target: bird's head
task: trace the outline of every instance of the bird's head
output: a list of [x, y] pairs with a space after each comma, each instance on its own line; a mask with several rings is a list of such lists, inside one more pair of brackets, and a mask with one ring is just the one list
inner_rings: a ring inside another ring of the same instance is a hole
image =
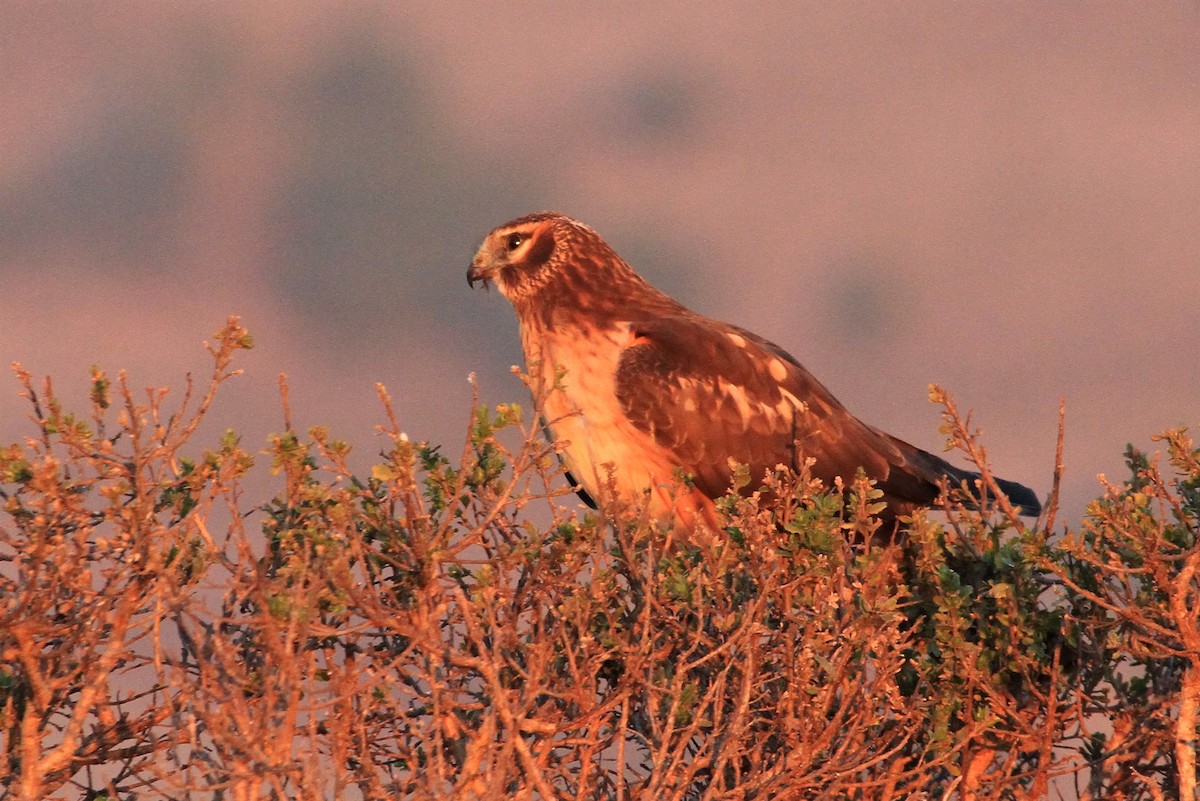
[[522, 317], [532, 310], [535, 314], [548, 315], [565, 310], [584, 315], [622, 316], [635, 307], [671, 310], [682, 308], [674, 301], [651, 287], [589, 226], [558, 213], [542, 212], [526, 216], [500, 226], [487, 235], [467, 270], [468, 285], [495, 283], [503, 295], [512, 302]]
[[503, 294], [514, 302], [531, 296], [554, 281], [564, 265], [572, 261], [571, 254], [577, 250], [581, 240], [588, 234], [603, 245], [602, 240], [583, 225], [563, 215], [551, 212], [542, 212], [523, 217], [496, 228], [486, 237], [473, 259], [467, 273], [468, 284], [473, 287], [478, 280], [486, 286], [494, 282]]

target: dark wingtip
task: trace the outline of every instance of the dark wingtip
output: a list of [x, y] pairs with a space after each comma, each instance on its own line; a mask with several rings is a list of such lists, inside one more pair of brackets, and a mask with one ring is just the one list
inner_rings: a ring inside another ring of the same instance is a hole
[[569, 484], [571, 484], [578, 497], [589, 507], [593, 509], [599, 509], [596, 502], [582, 485], [574, 479], [574, 477], [568, 469], [565, 473], [565, 478]]
[[1041, 502], [1033, 490], [1021, 484], [1003, 479], [997, 479], [997, 484], [1013, 505], [1018, 507], [1021, 514], [1032, 517], [1040, 515], [1042, 508]]

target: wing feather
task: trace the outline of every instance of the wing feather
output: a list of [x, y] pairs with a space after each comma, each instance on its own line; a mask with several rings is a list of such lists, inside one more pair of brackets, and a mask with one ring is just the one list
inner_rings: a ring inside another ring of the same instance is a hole
[[679, 315], [632, 323], [633, 343], [622, 354], [616, 376], [617, 397], [630, 422], [671, 452], [702, 492], [714, 498], [730, 489], [730, 461], [748, 465], [755, 478], [782, 463], [796, 469], [801, 458], [813, 457], [816, 475], [831, 484], [836, 475], [850, 480], [861, 466], [891, 497], [924, 504], [936, 497], [938, 472], [914, 459], [916, 454], [940, 461], [859, 421], [844, 408], [824, 386], [780, 347], [747, 331], [695, 315]]

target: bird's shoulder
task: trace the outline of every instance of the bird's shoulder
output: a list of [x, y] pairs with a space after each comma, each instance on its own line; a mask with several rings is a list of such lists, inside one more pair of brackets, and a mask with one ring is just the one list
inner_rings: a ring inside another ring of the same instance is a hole
[[693, 313], [652, 316], [631, 321], [617, 370], [617, 391], [632, 405], [653, 399], [645, 393], [659, 393], [669, 387], [702, 395], [706, 393], [735, 394], [752, 406], [764, 404], [774, 409], [784, 402], [823, 416], [841, 407], [830, 392], [789, 353], [771, 341], [743, 328]]
[[635, 426], [671, 452], [703, 491], [714, 497], [728, 490], [730, 462], [748, 465], [755, 477], [780, 464], [796, 469], [803, 458], [812, 457], [816, 462], [815, 474], [830, 483], [837, 475], [849, 480], [860, 467], [877, 480], [888, 481], [892, 465], [905, 462], [893, 439], [857, 419], [787, 351], [746, 329], [695, 315], [676, 315], [631, 322], [629, 343], [620, 358], [615, 383], [618, 401], [625, 415]]
[[756, 475], [779, 464], [794, 464], [797, 428], [808, 428], [809, 406], [824, 409], [837, 402], [786, 352], [761, 337], [737, 327], [693, 314], [646, 317], [630, 321], [628, 344], [619, 359], [615, 383], [617, 401], [630, 423], [670, 452], [703, 492], [712, 497], [725, 493], [729, 487], [730, 462], [749, 465]]

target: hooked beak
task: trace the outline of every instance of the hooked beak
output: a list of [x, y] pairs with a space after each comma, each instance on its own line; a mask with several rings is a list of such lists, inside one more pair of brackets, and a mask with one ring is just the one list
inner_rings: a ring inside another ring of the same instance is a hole
[[476, 281], [481, 282], [485, 289], [490, 288], [491, 278], [490, 279], [491, 271], [487, 269], [481, 269], [473, 262], [469, 267], [467, 273], [467, 280], [469, 287], [474, 288]]

